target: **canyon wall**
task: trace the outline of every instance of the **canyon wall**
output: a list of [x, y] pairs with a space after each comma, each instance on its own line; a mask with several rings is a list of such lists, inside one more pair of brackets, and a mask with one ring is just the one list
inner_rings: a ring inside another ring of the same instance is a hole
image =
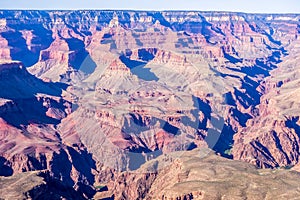
[[[155, 192], [169, 170], [173, 169], [175, 164], [170, 162], [162, 172], [148, 170], [140, 176], [133, 176], [127, 171], [144, 170], [143, 166], [158, 157], [179, 151], [189, 151], [194, 149], [209, 148], [221, 156], [236, 160], [246, 161], [260, 168], [298, 168], [300, 154], [299, 103], [298, 99], [300, 38], [300, 14], [253, 14], [226, 12], [167, 11], [163, 12], [123, 11], [0, 11], [0, 176], [10, 176], [29, 171], [46, 170], [51, 180], [61, 181], [68, 187], [75, 189], [82, 198], [90, 198], [94, 195], [121, 198], [177, 198], [172, 188], [165, 188], [159, 194]], [[204, 194], [202, 190], [192, 190], [180, 195], [183, 200]], [[128, 186], [136, 187], [136, 180], [146, 187], [130, 192]], [[185, 172], [175, 172], [186, 181], [193, 179]], [[109, 191], [104, 193], [102, 187]], [[120, 182], [116, 187], [115, 181]]]

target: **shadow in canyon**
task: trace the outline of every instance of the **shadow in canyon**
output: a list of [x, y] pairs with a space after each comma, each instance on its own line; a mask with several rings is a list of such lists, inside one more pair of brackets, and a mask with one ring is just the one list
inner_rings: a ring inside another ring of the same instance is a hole
[[13, 107], [11, 108], [13, 109], [8, 112], [4, 112], [0, 113], [0, 117], [10, 124], [18, 128], [22, 128], [21, 124], [22, 125], [28, 125], [32, 123], [41, 124], [52, 124], [56, 125], [61, 121], [47, 116], [46, 113], [48, 109], [47, 108], [43, 106], [43, 101], [40, 101], [35, 98], [28, 98], [26, 99], [15, 99], [11, 105], [7, 105]]
[[46, 124], [57, 124], [61, 121], [47, 116], [46, 113], [48, 109], [45, 105], [46, 102], [50, 104], [52, 108], [57, 108], [61, 110], [65, 110], [64, 101], [60, 100], [57, 102], [48, 98], [43, 99], [43, 98], [38, 99], [36, 96], [38, 94], [44, 94], [52, 96], [60, 97], [63, 89], [66, 89], [67, 85], [62, 83], [46, 83], [32, 75], [27, 72], [26, 69], [12, 68], [8, 72], [4, 72], [0, 74], [0, 87], [3, 88], [0, 92], [0, 98], [12, 100], [11, 102], [8, 102], [1, 106], [0, 116], [7, 122], [12, 125], [21, 129], [21, 125], [27, 125], [31, 123]]
[[67, 147], [68, 153], [64, 150], [60, 150], [58, 154], [54, 152], [54, 157], [50, 163], [50, 167], [51, 171], [53, 177], [63, 182], [65, 186], [70, 187], [74, 187], [75, 183], [71, 176], [73, 170], [72, 165], [78, 172], [77, 182], [76, 184], [78, 188], [77, 191], [79, 193], [83, 196], [87, 196], [88, 198], [92, 198], [96, 192], [94, 188], [90, 187], [95, 183], [95, 178], [91, 171], [92, 169], [96, 169], [95, 161], [92, 159], [92, 155], [84, 150], [79, 152], [74, 149], [70, 147]]
[[242, 62], [242, 59], [237, 58], [227, 53], [226, 54], [223, 50], [224, 58], [225, 58], [230, 61], [230, 63], [236, 64], [237, 63]]
[[145, 50], [141, 50], [143, 49], [139, 50], [138, 49], [138, 53], [139, 59], [142, 61], [132, 60], [131, 60], [129, 56], [131, 55], [130, 53], [126, 53], [126, 55], [122, 55], [119, 57], [122, 62], [129, 68], [134, 75], [139, 76], [137, 77], [146, 81], [157, 81], [159, 80], [157, 76], [153, 73], [150, 70], [150, 69], [145, 68], [146, 64], [154, 58], [154, 55], [151, 54]]
[[34, 199], [51, 199], [55, 200], [64, 199], [68, 199], [83, 200], [87, 198], [81, 194], [83, 193], [81, 193], [75, 190], [72, 186], [68, 185], [67, 185], [61, 180], [52, 176], [51, 176], [50, 172], [43, 172], [39, 174], [38, 175], [38, 176], [43, 177], [46, 184], [43, 184], [38, 187], [33, 188], [33, 189], [28, 192], [30, 197]]
[[234, 157], [229, 153], [231, 152], [226, 152], [226, 151], [231, 149], [232, 146], [234, 141], [233, 142], [233, 137], [235, 133], [235, 132], [230, 124], [225, 124], [220, 135], [218, 140], [217, 141], [214, 145], [213, 147], [209, 147], [211, 148], [218, 153], [220, 153], [221, 156], [232, 159]]
[[300, 125], [299, 127], [298, 122], [300, 117], [298, 115], [297, 117], [287, 118], [286, 119], [285, 125], [286, 127], [294, 129], [297, 135], [300, 137]]
[[5, 157], [0, 156], [0, 176], [11, 176], [13, 174], [13, 170], [9, 165], [7, 162], [8, 162]]
[[93, 60], [88, 52], [86, 51], [84, 42], [81, 40], [74, 38], [68, 38], [70, 39], [65, 39], [69, 47], [70, 51], [74, 51], [73, 52], [70, 56], [70, 65], [73, 66], [74, 69], [79, 70], [85, 73], [85, 74], [89, 74], [93, 73], [96, 67], [97, 67], [95, 62]]
[[[18, 23], [14, 23], [14, 20], [7, 20], [7, 26], [13, 29], [14, 31], [8, 29], [7, 31], [1, 33], [1, 36], [7, 40], [10, 47], [11, 47], [10, 52], [11, 59], [20, 61], [27, 67], [31, 66], [38, 62], [41, 49], [42, 50], [48, 48], [53, 41], [52, 34], [50, 30], [45, 29], [41, 23], [36, 22], [32, 21], [32, 23], [28, 23], [28, 20], [23, 20], [25, 21], [18, 20]], [[30, 40], [26, 41], [23, 36], [23, 31], [32, 31], [34, 37]]]

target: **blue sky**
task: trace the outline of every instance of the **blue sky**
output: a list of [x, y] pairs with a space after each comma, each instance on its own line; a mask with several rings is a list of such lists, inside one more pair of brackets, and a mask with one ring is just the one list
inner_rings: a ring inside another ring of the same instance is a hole
[[159, 0], [89, 0], [0, 0], [0, 9], [120, 9], [143, 10], [189, 10], [212, 11], [232, 11], [256, 13], [300, 13], [300, 0]]

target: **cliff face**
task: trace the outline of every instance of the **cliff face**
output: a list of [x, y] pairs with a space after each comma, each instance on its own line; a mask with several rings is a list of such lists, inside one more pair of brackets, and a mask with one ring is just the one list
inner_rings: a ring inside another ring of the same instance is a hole
[[269, 77], [266, 78], [260, 88], [260, 90], [264, 93], [260, 99], [261, 103], [257, 107], [256, 111], [258, 115], [254, 118], [247, 121], [247, 126], [243, 128], [240, 132], [234, 136], [236, 145], [233, 147], [234, 158], [244, 160], [255, 164], [260, 167], [274, 167], [293, 166], [299, 162], [299, 126], [298, 89], [298, 84], [299, 80], [297, 74], [298, 74], [299, 46], [299, 40], [296, 40], [286, 49], [291, 53], [283, 58], [277, 69], [272, 70]]
[[[90, 185], [94, 183], [94, 176], [92, 171], [96, 169], [95, 162], [92, 157], [86, 150], [78, 138], [70, 133], [67, 138], [58, 132], [56, 127], [62, 118], [65, 118], [68, 114], [70, 103], [61, 97], [62, 89], [60, 84], [49, 82], [45, 82], [28, 73], [25, 67], [19, 62], [6, 62], [0, 64], [1, 76], [1, 102], [0, 111], [1, 115], [0, 122], [0, 158], [1, 162], [0, 167], [0, 176], [9, 176], [23, 172], [41, 170], [49, 170], [48, 176], [63, 182], [67, 188], [75, 188], [82, 197], [90, 197], [94, 194], [93, 189]], [[45, 184], [42, 188], [47, 187]]]
[[[141, 47], [155, 47], [168, 48], [173, 50], [177, 48], [179, 52], [185, 49], [194, 49], [194, 53], [199, 53], [208, 58], [222, 57], [226, 54], [233, 55], [237, 53], [243, 58], [257, 58], [266, 56], [267, 46], [271, 47], [288, 44], [297, 39], [299, 15], [278, 15], [266, 14], [257, 15], [240, 13], [206, 12], [142, 12], [120, 11], [38, 11], [1, 11], [0, 16], [7, 23], [1, 26], [1, 45], [3, 53], [2, 58], [12, 56], [12, 59], [21, 60], [25, 66], [35, 66], [35, 73], [40, 76], [51, 68], [49, 62], [54, 59], [57, 63], [70, 65], [75, 68], [81, 65], [83, 60], [90, 55], [95, 62], [102, 58], [95, 50], [106, 49], [121, 51]], [[61, 66], [56, 73], [61, 74], [66, 73]], [[14, 47], [10, 51], [7, 46]]]
[[[98, 191], [98, 196], [113, 195], [117, 198], [163, 198], [189, 198], [204, 195], [203, 191], [191, 189], [175, 197], [170, 188], [166, 188], [156, 197], [155, 192], [164, 176], [155, 172], [136, 176], [121, 171], [136, 170], [146, 163], [161, 155], [181, 150], [187, 151], [198, 148], [211, 148], [222, 156], [251, 163], [261, 168], [292, 167], [299, 164], [299, 133], [298, 90], [300, 14], [253, 14], [222, 12], [180, 12], [90, 11], [0, 11], [0, 175], [11, 175], [26, 171], [49, 170], [49, 176], [65, 183], [67, 187], [72, 187], [84, 197], [90, 198]], [[106, 194], [95, 186], [104, 185], [110, 190]], [[137, 182], [144, 186], [133, 192], [130, 187], [136, 188]], [[193, 175], [186, 175], [184, 181], [193, 180]], [[169, 177], [172, 169], [166, 179], [167, 183], [175, 181]], [[114, 181], [120, 182], [120, 186], [114, 186]], [[195, 188], [200, 187], [199, 183], [195, 183]]]

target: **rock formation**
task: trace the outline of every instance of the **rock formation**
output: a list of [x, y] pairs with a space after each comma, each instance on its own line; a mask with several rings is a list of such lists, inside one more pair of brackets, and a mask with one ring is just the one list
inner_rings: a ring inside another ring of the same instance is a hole
[[[254, 14], [223, 12], [195, 12], [173, 11], [164, 12], [124, 11], [18, 11], [2, 10], [0, 17], [0, 175], [12, 177], [1, 178], [0, 182], [15, 180], [31, 177], [34, 183], [21, 194], [13, 193], [18, 198], [34, 194], [38, 196], [47, 188], [52, 191], [51, 181], [75, 191], [82, 198], [91, 198], [96, 194], [97, 198], [112, 197], [119, 199], [133, 198], [184, 199], [251, 198], [292, 197], [298, 193], [297, 189], [281, 194], [276, 190], [270, 190], [271, 186], [277, 188], [279, 183], [260, 185], [267, 177], [288, 177], [291, 189], [298, 187], [294, 179], [298, 174], [283, 169], [298, 169], [300, 153], [299, 104], [298, 100], [300, 40], [300, 14]], [[188, 150], [210, 148], [220, 156], [248, 162], [259, 168], [283, 168], [275, 172], [257, 170], [251, 165], [214, 156], [205, 159], [203, 164]], [[182, 160], [172, 159], [166, 167], [141, 174], [131, 174], [147, 168], [157, 169], [151, 165], [158, 165], [163, 157], [178, 151], [187, 151]], [[254, 180], [245, 186], [243, 181], [232, 177], [231, 171]], [[209, 165], [223, 161], [225, 166], [211, 170]], [[58, 191], [58, 197], [73, 198], [67, 194]], [[222, 188], [218, 194], [212, 190], [215, 186]], [[221, 179], [234, 183], [225, 186]], [[213, 176], [204, 178], [206, 172]], [[260, 192], [253, 190], [258, 187]]]

